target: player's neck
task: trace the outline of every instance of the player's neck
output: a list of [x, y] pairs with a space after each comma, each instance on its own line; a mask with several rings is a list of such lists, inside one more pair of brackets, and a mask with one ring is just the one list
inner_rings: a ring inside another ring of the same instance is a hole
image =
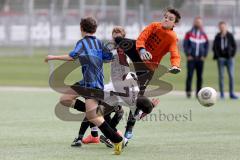
[[93, 34], [88, 33], [86, 34], [84, 35], [86, 36], [93, 36]]
[[163, 26], [161, 27], [165, 30], [170, 30], [170, 31], [174, 29], [172, 28], [167, 28]]
[[95, 35], [94, 34], [90, 33], [82, 33], [82, 37], [91, 36]]

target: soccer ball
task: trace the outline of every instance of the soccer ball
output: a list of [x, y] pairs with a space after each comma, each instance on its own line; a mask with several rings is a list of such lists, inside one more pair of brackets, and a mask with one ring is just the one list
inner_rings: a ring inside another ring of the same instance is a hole
[[198, 93], [198, 100], [200, 104], [206, 107], [209, 107], [215, 104], [217, 100], [217, 94], [216, 90], [210, 87], [205, 87], [201, 89]]

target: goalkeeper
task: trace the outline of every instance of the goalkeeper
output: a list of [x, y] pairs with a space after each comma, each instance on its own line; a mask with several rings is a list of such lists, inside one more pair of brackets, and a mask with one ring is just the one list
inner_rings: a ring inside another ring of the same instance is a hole
[[[117, 46], [123, 49], [125, 54], [127, 54], [133, 63], [137, 75], [138, 83], [140, 89], [139, 96], [144, 94], [146, 88], [152, 78], [154, 72], [158, 67], [163, 57], [170, 51], [170, 57], [171, 67], [168, 72], [175, 74], [181, 72], [180, 65], [180, 55], [177, 42], [177, 36], [173, 29], [179, 21], [180, 21], [181, 17], [178, 11], [174, 9], [168, 9], [164, 14], [164, 19], [160, 22], [154, 22], [149, 25], [143, 30], [139, 36], [135, 42], [135, 40], [119, 37], [115, 37], [115, 42]], [[134, 113], [130, 112], [127, 124], [125, 133], [124, 135], [126, 139], [131, 139], [133, 134], [132, 133], [133, 126], [135, 125], [136, 120], [135, 116], [139, 114], [137, 109]]]

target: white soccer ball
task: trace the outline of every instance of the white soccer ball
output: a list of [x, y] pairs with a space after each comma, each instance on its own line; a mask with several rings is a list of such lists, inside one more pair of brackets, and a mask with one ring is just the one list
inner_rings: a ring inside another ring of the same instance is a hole
[[209, 107], [215, 104], [217, 100], [217, 94], [216, 90], [210, 87], [205, 87], [201, 89], [198, 93], [198, 100], [200, 104], [206, 107]]

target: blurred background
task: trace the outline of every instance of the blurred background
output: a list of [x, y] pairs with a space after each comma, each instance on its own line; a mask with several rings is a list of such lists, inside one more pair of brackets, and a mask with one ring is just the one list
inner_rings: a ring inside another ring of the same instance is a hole
[[[182, 15], [182, 19], [179, 25], [175, 29], [178, 35], [180, 41], [179, 46], [182, 50], [182, 41], [186, 32], [191, 29], [194, 17], [199, 16], [203, 17], [204, 27], [211, 44], [215, 35], [218, 31], [218, 21], [225, 20], [228, 24], [229, 30], [233, 33], [239, 47], [240, 35], [240, 23], [238, 20], [240, 13], [240, 0], [0, 0], [0, 72], [1, 76], [0, 81], [0, 85], [48, 86], [48, 66], [42, 63], [44, 57], [48, 54], [61, 54], [69, 52], [80, 38], [79, 24], [81, 17], [90, 16], [94, 16], [98, 21], [99, 26], [96, 34], [100, 39], [105, 40], [111, 39], [111, 31], [114, 25], [123, 25], [127, 32], [127, 37], [132, 38], [137, 38], [140, 32], [145, 26], [154, 21], [160, 21], [166, 8], [171, 7], [177, 8]], [[204, 72], [204, 84], [218, 88], [217, 73], [216, 63], [212, 59], [212, 45], [210, 45], [209, 54], [205, 67], [209, 69]], [[175, 85], [176, 89], [183, 90], [185, 81], [185, 72], [176, 78], [180, 81]], [[239, 77], [237, 73], [236, 78], [236, 89], [240, 92]], [[185, 57], [182, 51], [183, 60], [182, 65], [183, 71], [185, 71]], [[175, 82], [176, 79], [169, 77], [170, 82]], [[169, 62], [168, 57], [163, 63], [167, 65]], [[236, 62], [236, 68], [240, 67]], [[236, 61], [239, 60], [238, 55]]]

